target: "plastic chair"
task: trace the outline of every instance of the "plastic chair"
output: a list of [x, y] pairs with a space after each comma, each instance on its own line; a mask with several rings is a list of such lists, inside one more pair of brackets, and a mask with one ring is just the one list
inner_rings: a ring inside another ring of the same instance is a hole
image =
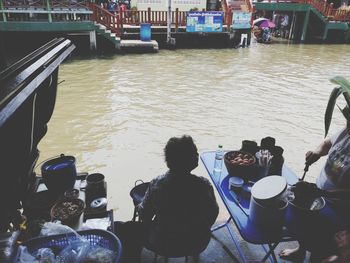
[[142, 201], [147, 190], [149, 185], [149, 182], [144, 183], [142, 180], [136, 180], [134, 188], [130, 191], [130, 195], [133, 200], [134, 206], [134, 211], [132, 221], [136, 221], [136, 220], [139, 216], [136, 208]]
[[169, 258], [175, 258], [184, 257], [186, 263], [188, 262], [188, 257], [194, 257], [194, 262], [198, 262], [198, 258], [200, 253], [206, 249], [210, 241], [210, 233], [206, 237], [202, 239], [198, 239], [198, 242], [189, 242], [191, 245], [191, 247], [186, 246], [181, 248], [175, 244], [184, 243], [180, 242], [187, 238], [178, 237], [179, 241], [172, 244], [166, 241], [162, 242], [163, 248], [156, 247], [156, 246], [148, 242], [145, 246], [145, 248], [155, 253], [154, 259], [154, 263], [156, 263], [158, 256], [164, 257], [164, 263], [168, 263]]

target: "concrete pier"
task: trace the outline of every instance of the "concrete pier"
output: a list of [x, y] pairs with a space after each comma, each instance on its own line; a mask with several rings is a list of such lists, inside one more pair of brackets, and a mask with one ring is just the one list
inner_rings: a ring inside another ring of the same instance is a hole
[[150, 51], [157, 52], [159, 48], [158, 43], [158, 42], [154, 40], [150, 41], [132, 40], [121, 40], [120, 44], [120, 48], [122, 51], [125, 50], [144, 51]]
[[90, 50], [95, 51], [93, 50], [97, 50], [96, 32], [94, 29], [93, 31], [91, 31], [89, 32], [90, 46]]

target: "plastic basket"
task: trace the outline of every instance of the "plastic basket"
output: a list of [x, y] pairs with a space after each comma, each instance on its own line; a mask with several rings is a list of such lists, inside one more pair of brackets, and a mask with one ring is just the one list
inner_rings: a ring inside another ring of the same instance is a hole
[[[94, 229], [92, 230], [88, 230], [80, 231], [76, 232], [82, 237], [89, 241], [92, 246], [99, 246], [110, 250], [114, 252], [116, 256], [114, 262], [117, 263], [121, 262], [122, 246], [120, 241], [117, 236], [110, 232], [104, 230]], [[66, 234], [62, 234], [35, 238], [27, 241], [22, 244], [27, 247], [29, 252], [33, 254], [34, 253], [41, 248], [50, 248], [58, 253], [62, 250], [68, 245], [70, 241], [73, 241], [78, 238], [74, 233], [70, 233]]]

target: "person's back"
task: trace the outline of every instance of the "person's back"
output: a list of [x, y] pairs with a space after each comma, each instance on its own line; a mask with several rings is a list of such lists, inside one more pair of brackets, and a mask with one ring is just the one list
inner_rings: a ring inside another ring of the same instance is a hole
[[190, 243], [197, 243], [196, 241], [207, 237], [211, 226], [215, 221], [217, 214], [217, 206], [212, 188], [207, 180], [191, 174], [181, 175], [176, 175], [168, 173], [151, 182], [154, 192], [153, 198], [154, 205], [155, 219], [153, 223], [153, 232], [150, 237], [152, 242], [160, 246], [167, 243], [181, 243], [186, 246]]
[[218, 208], [212, 187], [207, 179], [196, 176], [190, 173], [198, 164], [198, 156], [197, 149], [193, 142], [191, 137], [185, 136], [181, 138], [174, 138], [170, 139], [165, 149], [166, 161], [170, 170], [162, 176], [160, 176], [151, 181], [147, 192], [144, 199], [139, 208], [140, 215], [143, 222], [150, 223], [150, 232], [148, 236], [148, 242], [158, 250], [163, 251], [175, 246], [181, 251], [188, 249], [193, 249], [192, 245], [205, 248], [210, 238], [210, 227], [214, 223], [218, 213]]

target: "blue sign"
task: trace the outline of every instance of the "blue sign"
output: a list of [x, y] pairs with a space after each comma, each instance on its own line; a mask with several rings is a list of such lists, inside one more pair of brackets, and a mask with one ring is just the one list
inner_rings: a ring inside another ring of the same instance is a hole
[[251, 27], [251, 16], [252, 14], [248, 12], [233, 12], [232, 23], [232, 29], [250, 29]]
[[189, 12], [187, 15], [187, 19], [186, 32], [222, 32], [223, 18], [223, 12]]

